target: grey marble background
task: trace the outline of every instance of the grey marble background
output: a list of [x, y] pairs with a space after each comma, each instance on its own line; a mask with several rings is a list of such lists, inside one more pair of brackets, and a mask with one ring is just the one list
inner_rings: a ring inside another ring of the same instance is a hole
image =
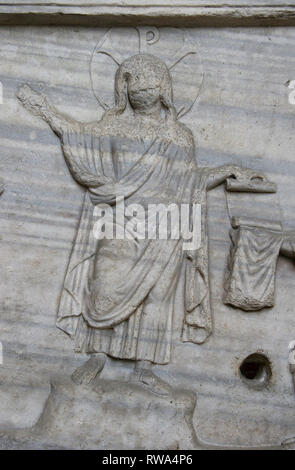
[[[4, 362], [0, 367], [0, 429], [26, 427], [36, 424], [48, 396], [50, 377], [56, 374], [68, 375], [86, 358], [73, 353], [71, 340], [55, 327], [56, 312], [62, 284], [82, 203], [83, 191], [72, 179], [65, 164], [58, 139], [46, 125], [23, 109], [15, 96], [18, 86], [25, 82], [44, 91], [58, 108], [77, 119], [88, 121], [100, 118], [102, 113], [92, 93], [89, 76], [89, 62], [93, 49], [106, 30], [94, 28], [66, 27], [2, 27], [0, 31], [0, 79], [3, 85], [3, 102], [0, 106], [0, 174], [7, 185], [0, 201], [0, 260], [0, 340], [3, 345]], [[288, 365], [288, 343], [295, 338], [294, 292], [295, 286], [295, 267], [292, 261], [280, 258], [277, 271], [276, 305], [273, 309], [247, 313], [222, 305], [223, 278], [229, 247], [229, 222], [224, 188], [211, 191], [209, 202], [210, 267], [215, 332], [203, 346], [175, 341], [172, 364], [157, 368], [157, 374], [175, 386], [181, 386], [197, 393], [197, 406], [194, 416], [195, 430], [202, 439], [217, 444], [255, 445], [280, 443], [283, 439], [295, 435], [295, 397]], [[278, 185], [278, 194], [268, 202], [258, 196], [248, 196], [250, 213], [265, 217], [282, 217], [285, 229], [295, 229], [295, 107], [288, 102], [288, 81], [295, 79], [295, 28], [190, 29], [189, 34], [197, 41], [205, 73], [204, 84], [197, 104], [182, 120], [192, 129], [197, 143], [199, 164], [213, 166], [228, 163], [235, 163], [263, 171]], [[273, 376], [268, 387], [260, 391], [249, 389], [240, 379], [239, 366], [244, 357], [258, 350], [262, 351], [271, 359]], [[103, 372], [103, 379], [127, 380], [132, 365], [127, 362], [109, 360], [109, 366]], [[230, 195], [228, 201], [233, 213], [246, 197]]]

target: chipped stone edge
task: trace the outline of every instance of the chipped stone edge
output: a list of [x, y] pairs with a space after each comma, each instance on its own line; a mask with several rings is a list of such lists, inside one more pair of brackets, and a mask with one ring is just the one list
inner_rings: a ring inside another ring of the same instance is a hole
[[197, 26], [201, 27], [216, 26], [295, 26], [295, 4], [278, 6], [231, 6], [227, 5], [213, 6], [196, 6], [182, 5], [166, 6], [147, 4], [143, 6], [135, 3], [131, 6], [127, 5], [109, 4], [100, 3], [88, 5], [84, 3], [72, 5], [57, 2], [49, 4], [35, 3], [20, 3], [16, 2], [8, 4], [0, 2], [0, 25], [21, 24], [36, 25], [66, 25], [97, 26], [118, 25], [143, 24], [185, 26]]

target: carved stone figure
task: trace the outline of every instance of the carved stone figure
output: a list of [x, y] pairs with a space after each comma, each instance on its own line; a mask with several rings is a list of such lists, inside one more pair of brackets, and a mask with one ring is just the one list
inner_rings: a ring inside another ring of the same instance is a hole
[[[198, 167], [195, 155], [195, 147], [192, 132], [177, 119], [173, 101], [171, 77], [168, 68], [162, 60], [150, 54], [138, 54], [123, 61], [117, 71], [115, 81], [116, 106], [105, 113], [101, 121], [88, 123], [77, 122], [57, 111], [42, 94], [36, 92], [26, 85], [19, 90], [18, 97], [27, 109], [47, 122], [60, 139], [64, 156], [71, 173], [77, 182], [86, 188], [83, 209], [64, 284], [58, 313], [57, 326], [75, 339], [75, 351], [89, 353], [91, 357], [88, 362], [74, 372], [73, 379], [79, 383], [89, 383], [105, 366], [105, 354], [116, 358], [136, 361], [134, 379], [154, 392], [164, 395], [169, 393], [169, 386], [158, 378], [151, 370], [151, 364], [167, 364], [171, 358], [172, 339], [177, 317], [181, 316], [183, 327], [179, 333], [184, 341], [203, 343], [212, 331], [208, 269], [208, 244], [206, 228], [206, 192], [232, 177], [242, 182], [248, 191], [254, 189], [249, 182], [258, 177], [263, 184], [268, 182], [263, 174], [228, 164], [214, 169]], [[96, 240], [93, 235], [93, 207], [107, 203], [113, 206], [117, 196], [123, 196], [128, 203], [139, 203], [145, 207], [150, 203], [178, 204], [197, 202], [202, 205], [201, 245], [197, 250], [184, 252], [182, 239], [129, 239]], [[174, 305], [175, 291], [180, 282], [184, 288], [183, 311], [176, 310]]]

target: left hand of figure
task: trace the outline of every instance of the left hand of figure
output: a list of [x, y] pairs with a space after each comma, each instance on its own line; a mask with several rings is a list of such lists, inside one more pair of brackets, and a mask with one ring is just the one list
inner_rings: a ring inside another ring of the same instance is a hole
[[263, 182], [267, 181], [267, 179], [265, 175], [261, 172], [254, 170], [246, 168], [235, 166], [234, 165], [232, 176], [233, 176], [238, 180], [245, 180], [250, 181], [257, 180], [261, 182]]

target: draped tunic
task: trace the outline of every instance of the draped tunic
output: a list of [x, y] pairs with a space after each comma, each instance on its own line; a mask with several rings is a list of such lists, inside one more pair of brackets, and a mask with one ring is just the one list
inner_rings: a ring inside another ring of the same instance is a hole
[[[211, 332], [212, 326], [209, 295], [207, 235], [206, 230], [206, 193], [208, 170], [197, 168], [193, 138], [189, 130], [177, 121], [160, 127], [156, 136], [140, 138], [122, 116], [94, 123], [84, 124], [65, 119], [51, 120], [50, 124], [60, 138], [65, 159], [74, 178], [86, 188], [80, 221], [66, 274], [58, 311], [57, 326], [75, 338], [76, 351], [91, 353], [100, 351], [120, 359], [147, 360], [160, 364], [168, 363], [171, 358], [171, 346], [177, 318], [181, 317], [181, 330], [179, 334], [183, 341], [204, 342]], [[182, 237], [165, 240], [144, 238], [95, 240], [93, 229], [96, 219], [93, 212], [95, 205], [110, 204], [115, 215], [115, 203], [118, 196], [124, 196], [125, 204], [141, 204], [145, 209], [150, 204], [171, 204], [202, 203], [201, 246], [195, 251], [184, 253]], [[181, 282], [182, 309], [175, 309], [175, 292]]]

